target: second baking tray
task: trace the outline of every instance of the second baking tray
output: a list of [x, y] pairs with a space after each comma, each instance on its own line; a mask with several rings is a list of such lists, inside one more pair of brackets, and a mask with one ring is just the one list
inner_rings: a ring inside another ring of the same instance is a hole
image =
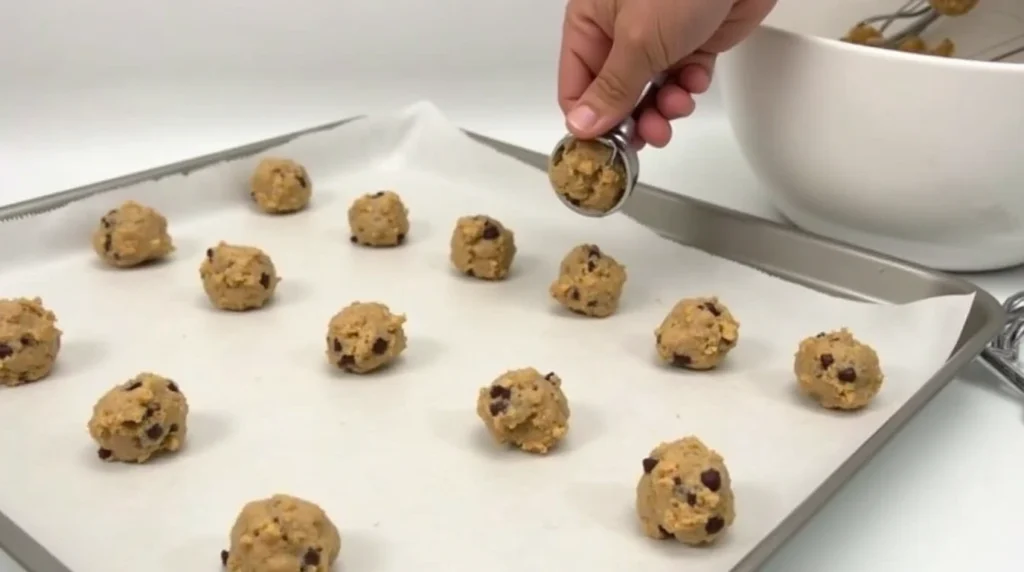
[[[777, 277], [835, 295], [866, 301], [905, 303], [936, 296], [974, 293], [975, 297], [967, 323], [952, 355], [932, 379], [795, 511], [773, 530], [734, 570], [744, 572], [757, 568], [914, 414], [950, 380], [958, 369], [977, 355], [1003, 325], [1004, 311], [995, 298], [964, 281], [803, 233], [787, 227], [642, 185], [626, 209], [626, 214], [670, 239], [765, 271]], [[188, 172], [222, 161], [253, 155], [309, 133], [334, 128], [343, 121], [77, 189], [0, 209], [0, 220], [23, 217], [56, 208], [85, 197], [145, 181]], [[30, 572], [68, 572], [68, 570], [7, 518], [0, 513], [0, 545]], [[537, 169], [546, 169], [546, 156], [472, 133], [472, 138]]]

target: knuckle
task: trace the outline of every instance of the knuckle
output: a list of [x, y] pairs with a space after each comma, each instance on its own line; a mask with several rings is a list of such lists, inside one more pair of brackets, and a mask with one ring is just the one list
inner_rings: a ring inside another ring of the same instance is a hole
[[623, 78], [615, 74], [603, 73], [597, 76], [594, 81], [594, 86], [603, 97], [607, 99], [606, 103], [615, 104], [626, 101], [631, 97], [630, 89]]

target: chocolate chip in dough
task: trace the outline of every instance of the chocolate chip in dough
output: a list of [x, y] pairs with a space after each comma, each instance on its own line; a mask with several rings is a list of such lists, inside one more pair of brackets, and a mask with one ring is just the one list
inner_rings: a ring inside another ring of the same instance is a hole
[[24, 346], [31, 346], [35, 345], [36, 341], [30, 334], [26, 334], [20, 337], [20, 343]]
[[133, 381], [128, 383], [128, 385], [124, 387], [124, 391], [132, 391], [141, 387], [142, 383], [138, 381]]
[[342, 355], [338, 361], [338, 366], [343, 367], [347, 367], [355, 364], [355, 359], [354, 355], [350, 355], [344, 354], [346, 355]]
[[100, 448], [97, 452], [99, 459], [104, 460], [109, 459], [112, 455], [112, 451], [108, 449], [104, 448]]
[[571, 197], [567, 197], [568, 202], [572, 205], [576, 207], [582, 206], [581, 205], [581, 201], [578, 199]]
[[336, 352], [341, 352], [343, 348], [343, 347], [339, 340], [334, 338], [333, 343], [333, 350]]
[[371, 198], [375, 198], [374, 199], [383, 197], [385, 193], [384, 191], [377, 191], [371, 195]]
[[661, 534], [664, 540], [674, 535], [671, 534], [671, 533], [661, 526], [658, 526], [658, 530]]
[[720, 488], [722, 483], [721, 480], [721, 475], [716, 469], [709, 469], [702, 472], [700, 476], [701, 483], [712, 492], [717, 492]]
[[489, 395], [493, 399], [510, 399], [512, 394], [510, 389], [499, 385], [493, 385], [490, 389]]
[[222, 566], [227, 566], [227, 562], [229, 557], [229, 551], [227, 550], [221, 550], [220, 555]]
[[691, 365], [692, 359], [688, 356], [684, 354], [674, 354], [672, 364], [677, 367], [687, 367]]
[[709, 312], [714, 316], [717, 317], [721, 315], [721, 312], [718, 307], [714, 304], [710, 302], [703, 304], [703, 308]]
[[837, 377], [838, 380], [845, 383], [852, 383], [856, 381], [857, 375], [855, 369], [849, 367], [843, 369], [838, 372]]
[[552, 381], [555, 376], [555, 374], [554, 372], [550, 372], [544, 376], [546, 380], [551, 381]]
[[642, 462], [642, 466], [645, 474], [650, 474], [654, 470], [658, 463], [658, 460], [653, 458], [644, 458]]
[[397, 238], [397, 243], [400, 244], [404, 243], [406, 236], [406, 235], [401, 233], [397, 235], [396, 240]]
[[716, 516], [711, 516], [713, 517], [709, 518], [705, 526], [705, 532], [710, 535], [715, 534], [719, 532], [724, 528], [725, 524], [724, 520], [720, 517]]
[[308, 182], [306, 178], [301, 175], [296, 175], [296, 179], [301, 188], [308, 188]]
[[571, 288], [569, 291], [569, 296], [572, 300], [576, 301], [580, 301], [580, 296], [579, 291], [575, 288]]
[[470, 268], [466, 270], [465, 274], [470, 277], [475, 277], [475, 273], [473, 269], [471, 268]]
[[167, 389], [175, 393], [179, 393], [179, 388], [175, 382], [173, 381], [168, 381]]
[[481, 237], [486, 240], [493, 240], [497, 239], [500, 235], [500, 231], [498, 227], [494, 224], [490, 222], [486, 222], [484, 226]]
[[489, 411], [492, 416], [496, 416], [500, 414], [506, 410], [508, 406], [508, 402], [504, 400], [499, 400], [491, 403], [489, 407]]
[[4, 359], [12, 356], [14, 352], [12, 347], [8, 344], [4, 343], [0, 343], [0, 359]]
[[358, 240], [356, 236], [352, 235], [354, 236], [350, 236], [350, 242], [354, 244], [358, 244]]
[[163, 436], [164, 432], [163, 427], [158, 424], [149, 427], [146, 431], [146, 436], [152, 440], [156, 440]]
[[261, 286], [265, 289], [269, 288], [271, 283], [271, 279], [270, 275], [266, 273], [262, 273], [260, 277], [260, 281], [259, 282]]
[[105, 252], [109, 252], [112, 247], [112, 234], [108, 232], [105, 236], [104, 245], [103, 247]]
[[308, 548], [303, 557], [303, 562], [304, 566], [318, 566], [320, 563], [320, 552], [313, 548]]
[[208, 260], [212, 261], [214, 256], [214, 251], [211, 247], [206, 250], [206, 256]]
[[827, 369], [835, 362], [834, 357], [830, 354], [826, 353], [821, 355], [819, 359], [822, 370]]
[[601, 258], [602, 254], [601, 250], [595, 245], [589, 245], [588, 248], [588, 256], [594, 258]]
[[383, 355], [387, 350], [389, 345], [386, 339], [381, 338], [377, 338], [374, 343], [371, 349], [374, 354], [379, 355]]
[[177, 424], [171, 424], [168, 431], [169, 435], [177, 432], [179, 428]]
[[587, 263], [587, 270], [590, 272], [594, 272], [596, 269], [596, 264], [593, 260], [589, 260]]

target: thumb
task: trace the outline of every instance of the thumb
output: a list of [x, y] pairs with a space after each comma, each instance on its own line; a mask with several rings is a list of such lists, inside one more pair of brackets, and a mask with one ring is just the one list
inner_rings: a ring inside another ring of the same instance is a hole
[[593, 81], [566, 116], [567, 127], [574, 136], [583, 139], [592, 139], [600, 136], [607, 132], [629, 116], [633, 111], [648, 82], [658, 73], [651, 69], [650, 60], [644, 55], [645, 51], [626, 39], [615, 38], [606, 61]]

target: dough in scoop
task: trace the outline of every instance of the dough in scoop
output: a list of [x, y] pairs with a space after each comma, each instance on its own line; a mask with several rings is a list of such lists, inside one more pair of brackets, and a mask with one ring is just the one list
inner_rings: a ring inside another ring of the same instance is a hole
[[608, 212], [618, 205], [624, 196], [626, 185], [626, 172], [621, 160], [611, 161], [612, 149], [598, 141], [582, 141], [573, 139], [564, 148], [558, 156], [553, 157], [549, 166], [549, 178], [556, 192], [574, 206], [597, 212]]

